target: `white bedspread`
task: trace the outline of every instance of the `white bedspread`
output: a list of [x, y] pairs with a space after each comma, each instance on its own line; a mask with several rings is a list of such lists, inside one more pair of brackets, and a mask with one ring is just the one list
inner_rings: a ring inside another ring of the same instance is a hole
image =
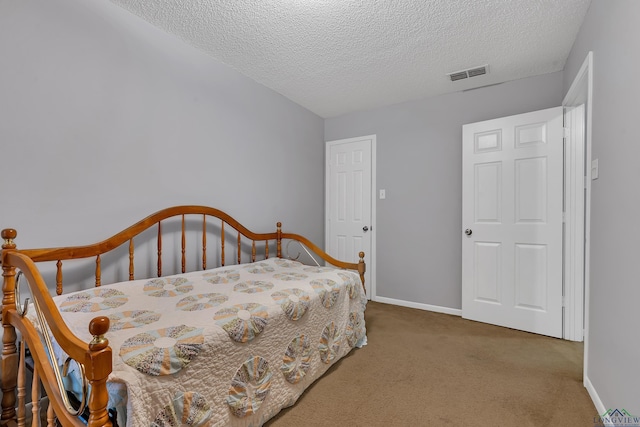
[[332, 268], [306, 266], [294, 261], [279, 259], [270, 260], [154, 279], [124, 282], [54, 298], [65, 320], [76, 335], [88, 342], [91, 338], [87, 329], [89, 321], [98, 315], [110, 316], [112, 326], [106, 335], [113, 350], [113, 371], [110, 378], [111, 402], [115, 405], [127, 403], [126, 426], [260, 426], [284, 407], [292, 405], [307, 387], [354, 347], [366, 343], [364, 319], [366, 301], [358, 273]]

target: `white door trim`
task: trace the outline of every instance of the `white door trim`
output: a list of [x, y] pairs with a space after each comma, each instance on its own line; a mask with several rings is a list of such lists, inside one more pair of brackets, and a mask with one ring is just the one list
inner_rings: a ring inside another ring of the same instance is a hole
[[584, 241], [585, 231], [584, 216], [586, 175], [585, 166], [585, 115], [586, 106], [581, 103], [563, 106], [565, 135], [564, 183], [565, 181], [564, 200], [564, 263], [563, 267], [564, 293], [563, 337], [568, 340], [583, 341], [584, 273]]
[[330, 141], [326, 141], [325, 146], [325, 219], [324, 223], [325, 227], [325, 249], [330, 239], [329, 233], [330, 227], [328, 226], [329, 214], [328, 210], [330, 205], [329, 197], [330, 181], [330, 176], [329, 172], [330, 168], [329, 162], [330, 158], [330, 149], [332, 145], [348, 143], [367, 139], [371, 139], [371, 254], [365, 253], [365, 258], [366, 268], [370, 275], [370, 292], [369, 299], [375, 300], [376, 296], [376, 237], [377, 233], [376, 212], [377, 199], [376, 172], [376, 166], [377, 162], [376, 157], [376, 134], [364, 136]]
[[[581, 118], [584, 135], [569, 135], [570, 141], [565, 162], [568, 182], [565, 186], [565, 201], [571, 209], [567, 211], [565, 230], [566, 259], [565, 266], [565, 293], [570, 299], [565, 309], [565, 339], [580, 341], [584, 338], [584, 376], [586, 380], [588, 347], [589, 291], [590, 227], [591, 181], [590, 167], [591, 163], [592, 96], [593, 78], [593, 53], [589, 52], [575, 78], [562, 103], [562, 107], [569, 108], [584, 105], [586, 109]], [[578, 143], [575, 137], [582, 138], [583, 144]], [[575, 272], [582, 270], [582, 276]], [[580, 197], [581, 192], [585, 197]]]

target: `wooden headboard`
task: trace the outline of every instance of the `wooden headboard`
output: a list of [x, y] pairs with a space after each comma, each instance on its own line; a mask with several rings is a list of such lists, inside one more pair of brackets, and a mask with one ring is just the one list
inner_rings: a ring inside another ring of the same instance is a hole
[[101, 242], [84, 246], [33, 249], [17, 249], [14, 243], [18, 232], [13, 229], [3, 229], [1, 235], [5, 242], [3, 250], [14, 250], [27, 256], [34, 262], [42, 262], [51, 261], [56, 262], [56, 294], [63, 294], [63, 261], [78, 259], [95, 258], [95, 286], [102, 285], [102, 260], [104, 255], [126, 244], [128, 248], [128, 280], [136, 279], [135, 260], [136, 246], [133, 239], [149, 229], [156, 229], [157, 263], [157, 276], [163, 276], [163, 221], [177, 218], [181, 221], [180, 238], [181, 242], [179, 255], [182, 274], [187, 271], [187, 247], [186, 243], [187, 229], [187, 219], [200, 221], [200, 233], [201, 249], [199, 254], [202, 270], [208, 269], [209, 261], [207, 254], [212, 245], [207, 236], [213, 219], [218, 219], [218, 248], [219, 258], [213, 262], [219, 266], [224, 266], [229, 263], [253, 262], [272, 256], [283, 257], [283, 241], [293, 241], [304, 245], [326, 262], [337, 267], [358, 270], [364, 286], [364, 253], [359, 254], [361, 261], [357, 263], [349, 263], [338, 260], [327, 254], [320, 248], [303, 236], [292, 233], [282, 233], [280, 221], [276, 225], [276, 231], [269, 233], [253, 233], [228, 214], [215, 208], [203, 206], [186, 205], [167, 208], [157, 212]]

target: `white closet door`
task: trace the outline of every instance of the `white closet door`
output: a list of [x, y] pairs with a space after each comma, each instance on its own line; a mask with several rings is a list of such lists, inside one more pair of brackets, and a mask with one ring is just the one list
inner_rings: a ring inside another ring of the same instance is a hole
[[462, 313], [465, 318], [555, 337], [562, 337], [563, 203], [563, 158], [562, 107], [550, 109], [471, 124], [463, 126], [463, 162]]

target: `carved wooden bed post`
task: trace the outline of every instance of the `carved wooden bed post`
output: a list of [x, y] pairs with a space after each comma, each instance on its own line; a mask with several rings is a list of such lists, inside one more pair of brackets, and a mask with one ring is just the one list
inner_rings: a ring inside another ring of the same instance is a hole
[[358, 270], [361, 280], [363, 287], [364, 292], [366, 293], [365, 280], [365, 276], [366, 266], [364, 260], [365, 253], [362, 250], [359, 254]]
[[85, 367], [92, 366], [85, 372], [92, 389], [89, 398], [88, 405], [90, 413], [88, 421], [88, 427], [101, 426], [111, 426], [112, 424], [108, 416], [107, 408], [108, 402], [107, 379], [112, 370], [112, 351], [107, 340], [104, 336], [109, 328], [110, 322], [108, 317], [100, 316], [91, 320], [89, 327], [89, 331], [93, 335], [93, 339], [89, 344], [91, 364], [85, 364]]
[[[3, 278], [2, 320], [3, 326], [2, 372], [2, 413], [0, 419], [0, 425], [7, 425], [10, 420], [14, 420], [16, 415], [15, 409], [16, 399], [17, 373], [19, 360], [16, 344], [17, 337], [15, 329], [7, 320], [5, 324], [5, 312], [11, 308], [15, 308], [15, 290], [16, 282], [15, 278], [16, 274], [15, 268], [2, 262]], [[6, 229], [1, 231], [1, 236], [4, 241], [2, 245], [2, 254], [8, 251], [15, 250], [16, 246], [13, 241], [17, 235], [16, 229]]]

